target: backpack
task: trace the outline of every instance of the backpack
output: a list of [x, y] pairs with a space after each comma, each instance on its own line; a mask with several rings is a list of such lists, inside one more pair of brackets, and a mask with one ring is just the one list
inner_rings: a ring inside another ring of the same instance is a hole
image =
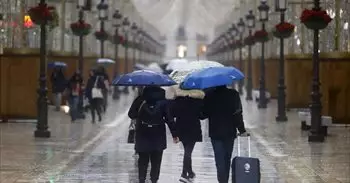
[[139, 113], [140, 113], [139, 116], [140, 116], [139, 120], [142, 126], [149, 127], [147, 128], [158, 127], [164, 124], [164, 117], [163, 119], [164, 114], [163, 109], [164, 111], [164, 107], [161, 102], [158, 102], [154, 105], [150, 105], [145, 102], [143, 102], [143, 105], [141, 105]]

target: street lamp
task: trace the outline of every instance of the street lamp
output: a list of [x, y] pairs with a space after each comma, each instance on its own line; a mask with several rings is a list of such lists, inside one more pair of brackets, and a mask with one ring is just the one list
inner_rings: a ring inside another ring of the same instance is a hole
[[[288, 120], [285, 109], [285, 96], [286, 98], [285, 90], [286, 88], [284, 74], [285, 76], [284, 65], [284, 38], [280, 36], [280, 52], [279, 67], [279, 71], [278, 90], [278, 110], [276, 118], [277, 123], [278, 122], [283, 122]], [[280, 13], [280, 22], [284, 24], [285, 18], [285, 12], [287, 8], [287, 0], [276, 0], [275, 3], [275, 10]]]
[[[232, 41], [234, 41], [236, 36], [237, 36], [238, 32], [237, 28], [235, 24], [232, 24], [232, 25], [229, 30], [229, 32], [231, 35]], [[235, 49], [232, 49], [231, 54], [232, 60], [234, 63], [235, 57]]]
[[[245, 24], [243, 18], [240, 18], [240, 19], [237, 25], [238, 26], [239, 38], [239, 39], [242, 44], [243, 40], [243, 34], [245, 30]], [[243, 64], [242, 47], [240, 47], [239, 50], [239, 67], [242, 72], [244, 72]], [[241, 95], [243, 94], [243, 89], [244, 81], [243, 79], [239, 81], [239, 86], [238, 90]]]
[[[128, 32], [130, 27], [130, 23], [127, 17], [125, 17], [122, 23], [123, 29], [125, 40], [125, 55], [124, 74], [128, 73], [128, 43], [129, 45], [128, 40]], [[129, 93], [128, 87], [124, 87], [124, 91], [123, 92], [127, 94]]]
[[133, 45], [135, 45], [133, 48], [133, 58], [132, 67], [134, 67], [136, 63], [136, 44], [135, 44], [137, 40], [138, 32], [138, 28], [136, 24], [137, 23], [132, 23], [131, 28], [133, 43]]
[[[105, 0], [101, 0], [101, 1], [97, 6], [98, 13], [100, 22], [100, 30], [101, 32], [105, 32], [104, 23], [108, 18], [108, 4], [105, 3]], [[100, 47], [100, 57], [103, 58], [104, 56], [104, 43], [105, 39], [100, 39], [101, 44]]]
[[[78, 57], [79, 61], [78, 67], [79, 73], [83, 76], [84, 69], [84, 65], [83, 48], [84, 43], [83, 40], [84, 36], [82, 35], [83, 34], [79, 35], [79, 53]], [[87, 3], [87, 1], [85, 0], [78, 0], [78, 4], [77, 7], [79, 10], [79, 15], [78, 13], [79, 18], [78, 22], [83, 23], [84, 19], [84, 9], [86, 9]], [[79, 95], [78, 107], [79, 113], [79, 117], [84, 118], [85, 118], [83, 106], [83, 95]]]
[[[260, 80], [259, 95], [259, 99], [258, 108], [266, 108], [267, 106], [266, 92], [265, 81], [265, 54], [265, 43], [263, 42], [261, 42], [261, 53], [260, 72]], [[266, 0], [263, 0], [259, 6], [258, 8], [259, 12], [259, 19], [262, 25], [262, 31], [265, 31], [265, 22], [268, 21], [268, 17], [269, 7], [267, 4]]]
[[[113, 25], [115, 28], [114, 40], [115, 52], [115, 59], [116, 63], [120, 63], [119, 62], [119, 58], [118, 52], [120, 43], [119, 34], [119, 29], [122, 23], [122, 19], [123, 17], [119, 10], [115, 10], [114, 14], [113, 15], [113, 21], [114, 19]], [[114, 100], [119, 99], [119, 91], [117, 86], [114, 86], [113, 96], [112, 96]], [[114, 66], [114, 77], [115, 79], [118, 75], [118, 65], [116, 64]]]
[[[250, 43], [248, 46], [248, 60], [247, 77], [247, 81], [246, 90], [247, 94], [246, 96], [246, 100], [250, 100], [254, 99], [252, 97], [252, 53], [251, 55], [252, 50], [252, 46]], [[254, 29], [255, 25], [255, 17], [252, 10], [251, 9], [247, 15], [246, 14], [247, 26], [249, 30], [249, 34], [248, 37], [251, 37], [252, 35], [252, 29]]]
[[[39, 67], [40, 72], [39, 77], [39, 89], [37, 90], [38, 94], [37, 103], [37, 108], [38, 112], [36, 129], [33, 136], [38, 137], [44, 138], [48, 138], [52, 135], [48, 129], [48, 105], [47, 100], [46, 71], [46, 56], [47, 52], [46, 41], [46, 35], [47, 33], [46, 24], [44, 23], [40, 25], [40, 69]], [[40, 0], [39, 6], [43, 6], [46, 4], [45, 0]]]
[[143, 50], [144, 52], [143, 48], [143, 45], [144, 33], [142, 29], [140, 29], [138, 30], [139, 40], [139, 58], [140, 62], [143, 62]]
[[[309, 142], [323, 142], [325, 138], [324, 133], [322, 133], [321, 128], [321, 119], [322, 105], [321, 101], [320, 84], [320, 79], [319, 75], [320, 71], [319, 48], [319, 30], [315, 28], [314, 32], [313, 49], [313, 69], [312, 90], [311, 95], [312, 101], [310, 105], [311, 115], [311, 126], [310, 133], [308, 139]], [[322, 10], [321, 9], [320, 4], [320, 0], [314, 0], [314, 6], [313, 10], [318, 11]]]

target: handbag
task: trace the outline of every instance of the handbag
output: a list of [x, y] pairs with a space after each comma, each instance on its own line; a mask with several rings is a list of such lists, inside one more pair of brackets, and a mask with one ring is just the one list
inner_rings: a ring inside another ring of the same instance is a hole
[[[129, 127], [129, 131], [127, 141], [127, 143], [135, 143], [136, 127], [136, 121], [137, 123], [136, 119], [132, 119], [130, 124]], [[138, 112], [139, 114], [142, 107], [145, 103], [145, 101], [143, 101], [140, 106], [138, 110]]]
[[97, 83], [99, 79], [99, 76], [97, 76], [95, 81], [94, 86], [92, 89], [92, 97], [93, 99], [97, 98], [101, 98], [101, 99], [103, 98], [102, 89], [98, 88], [97, 87]]

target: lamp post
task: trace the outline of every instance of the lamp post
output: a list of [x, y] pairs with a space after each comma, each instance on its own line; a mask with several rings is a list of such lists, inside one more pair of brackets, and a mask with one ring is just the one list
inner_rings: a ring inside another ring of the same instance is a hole
[[144, 49], [143, 48], [143, 44], [144, 34], [142, 29], [140, 29], [138, 30], [139, 40], [139, 48], [138, 46], [139, 52], [139, 58], [140, 62], [143, 62], [143, 53]]
[[[129, 45], [128, 40], [128, 33], [130, 25], [130, 23], [127, 17], [125, 17], [122, 24], [123, 26], [124, 35], [125, 39], [125, 57], [124, 72], [125, 74], [128, 73], [128, 43]], [[124, 91], [123, 92], [127, 94], [129, 93], [128, 87], [124, 87]]]
[[[119, 54], [118, 56], [119, 48], [118, 50], [120, 42], [119, 35], [119, 29], [121, 25], [122, 17], [123, 17], [119, 11], [120, 10], [116, 10], [114, 14], [113, 13], [113, 18], [114, 22], [113, 25], [115, 28], [114, 40], [115, 52], [115, 58], [116, 64], [114, 66], [114, 77], [115, 79], [118, 75], [118, 65], [117, 63], [119, 63]], [[117, 86], [114, 86], [113, 90], [113, 96], [112, 96], [114, 100], [120, 99], [119, 98], [119, 91]]]
[[[319, 64], [319, 31], [317, 28], [315, 31], [314, 29], [313, 52], [313, 71], [312, 90], [311, 95], [312, 101], [310, 105], [311, 115], [311, 126], [310, 133], [308, 139], [309, 142], [323, 142], [325, 137], [324, 138], [324, 134], [321, 131], [321, 119], [322, 106], [321, 101], [320, 84], [319, 71], [320, 73]], [[321, 10], [320, 4], [320, 0], [314, 0], [314, 6], [313, 10], [317, 11]]]
[[[46, 36], [47, 32], [45, 23], [44, 23], [40, 25], [40, 69], [39, 67], [40, 72], [39, 77], [39, 89], [37, 90], [38, 94], [37, 103], [37, 113], [38, 111], [36, 129], [33, 136], [38, 137], [44, 138], [48, 138], [52, 135], [48, 129], [48, 109], [47, 96], [46, 75], [46, 56], [47, 52], [46, 45]], [[39, 6], [44, 6], [46, 2], [44, 1], [46, 0], [40, 0]]]
[[[242, 44], [243, 40], [243, 34], [245, 30], [245, 24], [243, 18], [240, 18], [240, 19], [237, 25], [238, 26], [239, 38], [239, 39]], [[243, 64], [242, 47], [240, 47], [239, 50], [239, 67], [242, 72], [244, 72]], [[239, 81], [239, 86], [238, 90], [241, 95], [243, 94], [243, 89], [244, 81], [243, 79]]]
[[[284, 75], [284, 40], [281, 36], [280, 41], [280, 52], [279, 67], [279, 71], [278, 90], [278, 110], [276, 118], [277, 123], [278, 122], [283, 122], [288, 120], [285, 109], [285, 96], [286, 98], [285, 89], [286, 89]], [[284, 24], [285, 18], [285, 12], [287, 8], [287, 0], [275, 0], [275, 6], [276, 11], [280, 12], [280, 22]]]
[[[83, 76], [84, 68], [83, 47], [84, 43], [84, 41], [83, 43], [84, 37], [83, 35], [79, 35], [79, 50], [78, 61], [79, 59], [78, 69], [79, 73]], [[87, 4], [86, 0], [78, 0], [78, 4], [77, 8], [79, 8], [79, 12], [78, 14], [79, 20], [77, 21], [82, 22], [83, 22], [84, 16], [84, 9], [85, 9]], [[83, 105], [83, 95], [79, 95], [78, 107], [79, 113], [79, 117], [81, 118], [85, 118], [84, 110]]]
[[[99, 4], [98, 3], [97, 8], [99, 12], [100, 27], [100, 31], [103, 32], [105, 32], [104, 23], [108, 18], [108, 6], [105, 2], [105, 0], [101, 0]], [[104, 56], [104, 41], [106, 40], [102, 39], [99, 41], [101, 42], [100, 45], [100, 57], [103, 58]]]
[[[253, 100], [252, 95], [252, 52], [252, 45], [249, 44], [248, 47], [248, 62], [247, 75], [246, 96], [246, 100], [251, 101], [249, 100]], [[251, 37], [252, 35], [252, 29], [254, 29], [255, 25], [255, 17], [252, 10], [250, 10], [248, 14], [246, 16], [247, 26], [249, 31], [249, 35], [247, 36]]]
[[[238, 33], [238, 31], [235, 24], [232, 24], [231, 29], [230, 27], [229, 32], [231, 35], [232, 41], [234, 40]], [[235, 49], [232, 49], [231, 52], [232, 62], [234, 62], [235, 58]]]
[[231, 60], [231, 55], [229, 51], [229, 49], [230, 43], [229, 45], [231, 38], [231, 34], [230, 36], [229, 32], [224, 32], [222, 36], [222, 39], [223, 43], [225, 46], [223, 52], [224, 50], [225, 59], [224, 59], [226, 63], [229, 62], [230, 58]]
[[[138, 28], [136, 24], [137, 23], [133, 23], [131, 26], [132, 37], [133, 41], [133, 45], [137, 45], [136, 44], [138, 33]], [[132, 66], [134, 67], [136, 63], [136, 46], [133, 46], [133, 51], [132, 58], [133, 56], [132, 60], [133, 58]]]
[[[260, 82], [259, 95], [259, 99], [258, 108], [267, 108], [266, 92], [265, 83], [265, 49], [265, 44], [263, 41], [261, 44], [261, 53], [260, 72]], [[262, 25], [262, 31], [265, 31], [265, 22], [268, 21], [268, 17], [269, 7], [267, 4], [266, 0], [262, 0], [260, 5], [258, 8], [260, 16], [259, 17], [260, 21]]]

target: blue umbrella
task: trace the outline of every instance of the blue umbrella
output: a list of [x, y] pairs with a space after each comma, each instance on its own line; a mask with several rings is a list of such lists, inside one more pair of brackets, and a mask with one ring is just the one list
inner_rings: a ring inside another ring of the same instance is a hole
[[230, 85], [234, 81], [240, 80], [244, 78], [244, 74], [240, 71], [237, 69], [233, 67], [211, 67], [209, 68], [193, 72], [186, 77], [181, 85], [182, 90], [183, 89], [204, 89], [217, 86], [226, 85]]
[[67, 65], [67, 64], [63, 62], [59, 62], [58, 61], [54, 62], [48, 63], [48, 67], [50, 68], [61, 67], [66, 67]]
[[119, 78], [115, 78], [113, 82], [112, 83], [113, 85], [126, 86], [169, 86], [174, 85], [177, 83], [174, 81], [168, 76], [164, 74], [146, 70], [139, 70], [124, 75]]

